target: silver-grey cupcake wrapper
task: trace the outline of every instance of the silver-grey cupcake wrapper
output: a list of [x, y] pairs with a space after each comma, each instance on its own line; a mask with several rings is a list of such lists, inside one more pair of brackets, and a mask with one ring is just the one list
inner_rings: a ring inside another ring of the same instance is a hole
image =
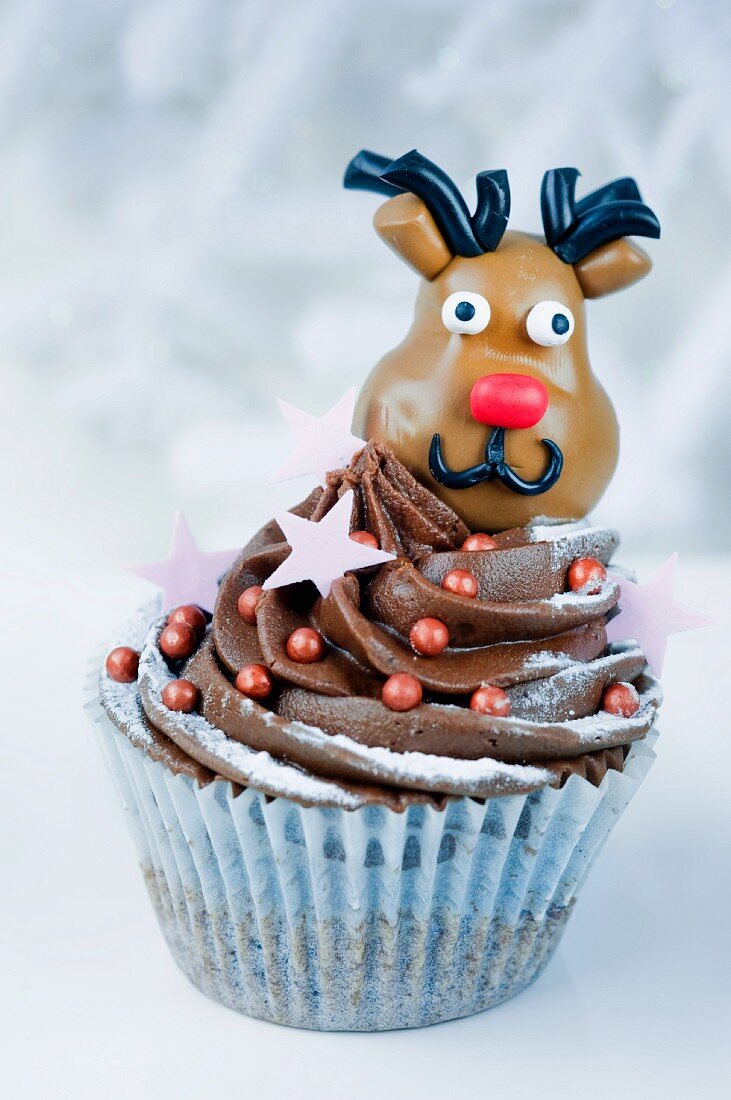
[[230, 783], [216, 780], [203, 788], [152, 760], [117, 730], [98, 705], [90, 713], [126, 813], [147, 886], [165, 939], [181, 969], [203, 993], [243, 1013], [284, 1024], [323, 1030], [378, 1030], [419, 1026], [475, 1013], [509, 998], [532, 981], [549, 961], [591, 864], [655, 759], [648, 741], [633, 745], [622, 773], [609, 771], [598, 787], [575, 775], [560, 790], [545, 788], [532, 794], [479, 801], [467, 798], [450, 801], [442, 812], [420, 803], [400, 814], [377, 805], [354, 810], [302, 806], [283, 798], [269, 799], [251, 788], [234, 797]]

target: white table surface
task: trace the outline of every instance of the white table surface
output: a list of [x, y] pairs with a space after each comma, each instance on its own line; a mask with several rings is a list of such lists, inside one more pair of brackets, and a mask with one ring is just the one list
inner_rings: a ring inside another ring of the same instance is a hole
[[[250, 1020], [207, 1000], [177, 971], [157, 928], [118, 804], [80, 707], [86, 656], [147, 588], [133, 578], [48, 564], [29, 546], [9, 545], [0, 554], [5, 581], [0, 667], [3, 671], [2, 787], [0, 977], [0, 1081], [7, 1097], [282, 1097], [465, 1096], [488, 1097], [727, 1097], [731, 1064], [731, 798], [730, 649], [721, 625], [672, 640], [664, 678], [666, 693], [658, 761], [594, 867], [554, 960], [535, 985], [512, 1001], [479, 1016], [418, 1031], [365, 1035], [307, 1033]], [[726, 624], [730, 614], [731, 559], [686, 559], [681, 561], [678, 596]], [[31, 584], [39, 591], [38, 605], [31, 613], [26, 598]], [[659, 562], [641, 562], [645, 577]]]

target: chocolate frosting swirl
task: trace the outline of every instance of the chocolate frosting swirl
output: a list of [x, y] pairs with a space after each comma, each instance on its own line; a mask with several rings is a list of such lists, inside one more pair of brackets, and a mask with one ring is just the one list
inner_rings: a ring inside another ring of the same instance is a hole
[[[201, 715], [173, 715], [159, 701], [164, 666], [153, 631], [141, 661], [139, 691], [147, 722], [202, 766], [242, 784], [253, 781], [271, 794], [287, 793], [303, 802], [384, 802], [399, 809], [411, 799], [463, 795], [482, 797], [527, 791], [549, 783], [557, 785], [576, 772], [598, 783], [608, 768], [621, 768], [628, 744], [646, 734], [654, 721], [660, 694], [637, 647], [607, 647], [605, 624], [618, 601], [619, 589], [609, 578], [596, 596], [566, 591], [567, 570], [575, 558], [592, 556], [608, 564], [619, 540], [615, 530], [579, 524], [515, 529], [496, 535], [497, 549], [470, 553], [459, 549], [469, 532], [453, 511], [414, 479], [387, 449], [370, 442], [347, 470], [336, 471], [293, 512], [317, 522], [345, 491], [353, 490], [351, 529], [369, 530], [396, 558], [385, 565], [345, 575], [323, 599], [309, 581], [262, 593], [253, 626], [237, 612], [237, 599], [246, 588], [263, 583], [290, 552], [279, 527], [273, 521], [256, 534], [222, 582], [209, 634], [181, 673], [201, 689]], [[407, 712], [393, 712], [380, 700], [383, 681], [397, 671], [416, 675], [424, 690], [424, 703]], [[438, 657], [418, 656], [408, 642], [414, 621], [429, 615], [447, 624], [451, 643]], [[266, 664], [275, 679], [275, 691], [263, 706], [241, 695], [232, 685], [239, 668], [250, 662]], [[328, 641], [324, 658], [310, 665], [289, 659], [285, 645], [293, 629], [313, 625]], [[630, 719], [600, 710], [604, 688], [618, 681], [631, 681], [640, 693], [641, 709]], [[504, 688], [511, 701], [509, 718], [489, 717], [469, 709], [470, 694], [484, 682]], [[467, 568], [477, 579], [478, 597], [470, 600], [440, 588], [445, 573]], [[252, 781], [252, 761], [266, 753], [282, 772]], [[302, 792], [279, 782], [284, 772], [308, 777], [316, 787]]]

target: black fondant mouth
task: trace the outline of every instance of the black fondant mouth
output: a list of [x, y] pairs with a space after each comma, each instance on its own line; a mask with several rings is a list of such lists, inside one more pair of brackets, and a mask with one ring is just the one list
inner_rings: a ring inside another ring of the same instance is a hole
[[504, 453], [505, 431], [504, 427], [496, 427], [491, 430], [485, 449], [485, 458], [483, 462], [461, 471], [453, 471], [447, 465], [442, 454], [440, 433], [435, 433], [431, 442], [429, 454], [429, 467], [432, 475], [439, 484], [451, 489], [466, 489], [496, 478], [510, 490], [521, 495], [532, 496], [543, 494], [556, 484], [562, 472], [564, 459], [561, 450], [554, 441], [545, 438], [541, 441], [548, 452], [549, 458], [548, 464], [540, 478], [532, 482], [525, 481], [507, 464]]

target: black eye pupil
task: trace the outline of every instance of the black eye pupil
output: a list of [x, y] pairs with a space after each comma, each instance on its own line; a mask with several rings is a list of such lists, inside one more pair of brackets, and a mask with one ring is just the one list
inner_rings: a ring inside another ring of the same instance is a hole
[[556, 313], [552, 319], [552, 330], [558, 335], [564, 335], [570, 329], [570, 323], [568, 319], [564, 314]]
[[466, 301], [462, 301], [457, 304], [455, 311], [455, 315], [458, 320], [462, 322], [468, 322], [473, 319], [476, 311], [474, 305]]

